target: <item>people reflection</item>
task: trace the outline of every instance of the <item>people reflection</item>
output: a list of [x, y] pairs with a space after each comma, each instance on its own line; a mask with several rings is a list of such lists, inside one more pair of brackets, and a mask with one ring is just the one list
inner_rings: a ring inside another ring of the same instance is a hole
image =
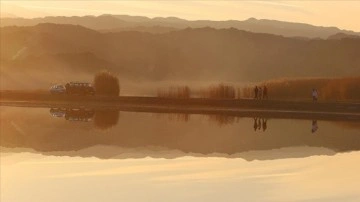
[[312, 127], [311, 132], [314, 133], [318, 130], [318, 127], [317, 120], [313, 120], [312, 123]]
[[267, 128], [267, 119], [258, 117], [254, 117], [254, 126], [253, 124], [254, 131], [259, 130], [261, 130], [261, 127], [264, 133]]
[[267, 128], [267, 119], [263, 118], [262, 121], [262, 126], [264, 132]]
[[258, 118], [254, 117], [254, 124], [253, 128], [254, 126], [254, 131], [256, 131], [258, 126], [257, 125], [257, 119]]

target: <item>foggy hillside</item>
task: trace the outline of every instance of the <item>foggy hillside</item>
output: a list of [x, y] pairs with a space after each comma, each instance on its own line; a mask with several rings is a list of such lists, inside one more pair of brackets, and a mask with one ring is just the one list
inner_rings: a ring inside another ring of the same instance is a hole
[[352, 35], [360, 35], [360, 33], [344, 30], [334, 27], [327, 27], [308, 25], [310, 24], [286, 22], [273, 20], [260, 19], [251, 18], [247, 20], [241, 21], [236, 20], [220, 21], [201, 20], [191, 21], [173, 17], [162, 18], [164, 17], [151, 18], [139, 16], [117, 15], [102, 15], [100, 16], [65, 17], [61, 16], [29, 19], [21, 18], [0, 18], [0, 24], [2, 27], [7, 26], [33, 26], [42, 23], [70, 24], [75, 25], [79, 25], [96, 30], [106, 30], [109, 32], [116, 32], [120, 30], [129, 30], [156, 33], [161, 33], [171, 31], [176, 29], [195, 28], [210, 27], [218, 29], [230, 28], [232, 27], [241, 30], [260, 33], [267, 33], [291, 37], [325, 38], [340, 32]]
[[[215, 29], [211, 28], [187, 29], [161, 34], [153, 34], [141, 32], [129, 31], [114, 33], [101, 33], [84, 27], [71, 25], [41, 24], [35, 26], [25, 27], [6, 27], [0, 29], [1, 39], [1, 75], [26, 74], [32, 75], [49, 73], [61, 78], [66, 78], [69, 74], [73, 77], [83, 74], [93, 74], [104, 69], [108, 69], [119, 74], [120, 78], [124, 79], [150, 81], [173, 80], [204, 81], [210, 80], [247, 82], [289, 77], [336, 77], [360, 75], [360, 39], [345, 38], [340, 40], [308, 40], [289, 38], [268, 34], [261, 34], [242, 31], [235, 29]], [[42, 79], [52, 80], [47, 76]]]

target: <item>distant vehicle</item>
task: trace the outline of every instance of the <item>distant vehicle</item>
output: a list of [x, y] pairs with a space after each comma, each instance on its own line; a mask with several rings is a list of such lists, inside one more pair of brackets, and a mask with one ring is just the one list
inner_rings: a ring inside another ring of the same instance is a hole
[[86, 95], [93, 95], [95, 94], [95, 90], [91, 83], [77, 82], [70, 82], [65, 85], [67, 95], [68, 94]]
[[53, 85], [50, 89], [50, 93], [53, 94], [64, 94], [66, 93], [66, 89], [64, 85], [56, 84], [58, 85]]

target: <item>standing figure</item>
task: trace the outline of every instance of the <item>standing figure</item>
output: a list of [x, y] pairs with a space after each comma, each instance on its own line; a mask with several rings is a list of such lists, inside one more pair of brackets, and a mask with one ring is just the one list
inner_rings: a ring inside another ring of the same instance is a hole
[[263, 99], [268, 99], [268, 90], [266, 86], [264, 86], [263, 89]]
[[66, 83], [65, 88], [67, 94], [70, 94], [71, 92], [71, 87], [69, 83]]
[[313, 102], [316, 102], [318, 99], [318, 93], [316, 89], [314, 89], [313, 88], [312, 93]]
[[262, 99], [262, 94], [263, 92], [261, 87], [259, 87], [258, 92], [258, 99]]
[[258, 97], [258, 88], [259, 87], [255, 86], [254, 91], [255, 97], [253, 98], [257, 99]]

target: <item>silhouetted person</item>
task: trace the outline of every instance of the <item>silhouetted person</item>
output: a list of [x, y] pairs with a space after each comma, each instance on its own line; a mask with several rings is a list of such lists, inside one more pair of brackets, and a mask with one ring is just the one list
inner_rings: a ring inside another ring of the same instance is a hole
[[313, 102], [316, 102], [318, 99], [318, 93], [316, 89], [314, 89], [313, 88], [312, 93]]
[[261, 130], [261, 120], [262, 119], [258, 118], [258, 124], [257, 122], [258, 128], [258, 130]]
[[70, 84], [68, 83], [66, 83], [65, 88], [66, 89], [66, 93], [70, 93], [71, 88], [70, 90]]
[[262, 128], [264, 132], [267, 128], [267, 120], [263, 118], [262, 121]]
[[262, 89], [263, 88], [259, 87], [258, 92], [258, 98], [261, 99], [262, 99]]
[[313, 120], [312, 123], [312, 127], [311, 132], [314, 133], [318, 130], [317, 120]]
[[266, 86], [264, 86], [263, 91], [263, 99], [268, 99], [268, 90]]
[[254, 126], [254, 131], [256, 131], [258, 126], [257, 125], [257, 118], [254, 118], [254, 124], [253, 128]]
[[258, 92], [259, 90], [257, 86], [256, 85], [254, 89], [255, 99], [259, 98], [258, 97]]

